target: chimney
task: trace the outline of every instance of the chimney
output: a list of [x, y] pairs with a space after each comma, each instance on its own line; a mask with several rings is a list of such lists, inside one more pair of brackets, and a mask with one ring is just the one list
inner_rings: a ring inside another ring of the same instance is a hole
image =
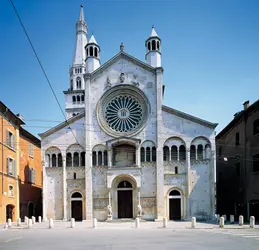
[[249, 100], [248, 100], [243, 103], [244, 109], [244, 110], [248, 110], [247, 109], [249, 106]]
[[23, 121], [23, 117], [19, 112], [16, 116]]

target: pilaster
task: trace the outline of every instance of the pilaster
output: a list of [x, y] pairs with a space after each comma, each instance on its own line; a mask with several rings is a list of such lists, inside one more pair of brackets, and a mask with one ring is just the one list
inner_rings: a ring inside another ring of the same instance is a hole
[[63, 221], [67, 221], [67, 182], [66, 165], [66, 155], [63, 155], [62, 159], [63, 161]]

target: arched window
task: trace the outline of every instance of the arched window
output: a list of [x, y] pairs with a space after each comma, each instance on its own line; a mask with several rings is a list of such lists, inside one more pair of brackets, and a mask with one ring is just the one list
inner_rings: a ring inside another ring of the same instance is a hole
[[97, 161], [96, 157], [96, 153], [97, 152], [93, 151], [92, 158], [92, 165], [95, 166], [96, 166]]
[[73, 80], [71, 78], [70, 85], [70, 90], [73, 90]]
[[149, 162], [151, 161], [151, 156], [150, 158], [151, 154], [150, 156], [151, 151], [149, 146], [148, 148], [147, 146], [146, 151], [146, 161]]
[[62, 167], [62, 156], [60, 152], [58, 155], [58, 167]]
[[76, 116], [76, 113], [73, 113], [73, 116]]
[[84, 95], [82, 95], [81, 98], [81, 102], [84, 103]]
[[190, 159], [195, 160], [196, 158], [196, 150], [195, 145], [191, 145], [190, 150]]
[[105, 150], [104, 153], [104, 165], [107, 166], [108, 164], [108, 157], [107, 150]]
[[200, 144], [199, 143], [197, 150], [197, 158], [200, 160], [204, 159], [203, 158], [203, 146]]
[[74, 152], [73, 159], [73, 166], [75, 167], [79, 166], [79, 153], [78, 152]]
[[78, 94], [77, 99], [77, 103], [80, 103], [80, 96]]
[[175, 174], [178, 174], [178, 167], [175, 167]]
[[210, 159], [211, 157], [211, 149], [209, 144], [208, 143], [205, 147], [205, 159]]
[[164, 161], [169, 161], [169, 147], [168, 146], [164, 146], [163, 149], [163, 157]]
[[93, 56], [93, 47], [91, 45], [90, 50], [90, 56]]
[[52, 154], [52, 167], [56, 167], [57, 166], [56, 155], [57, 154]]
[[95, 50], [95, 57], [98, 57], [98, 51], [96, 47], [95, 46], [94, 52]]
[[156, 162], [156, 147], [152, 147], [152, 161], [155, 162]]
[[157, 50], [159, 50], [160, 45], [158, 40], [157, 42]]
[[77, 89], [81, 89], [81, 78], [78, 77], [76, 80]]
[[178, 156], [178, 151], [177, 146], [173, 145], [171, 148], [171, 160], [176, 160], [177, 162]]
[[179, 191], [175, 190], [172, 190], [169, 195], [172, 196], [180, 196], [181, 195]]
[[74, 173], [74, 179], [76, 179], [76, 173]]
[[66, 156], [66, 165], [69, 167], [73, 166], [72, 165], [72, 154], [71, 153], [67, 153]]
[[150, 43], [149, 41], [148, 43], [148, 50], [149, 52], [151, 48]]
[[72, 97], [73, 104], [77, 103], [76, 102], [76, 98], [77, 97], [73, 96]]
[[51, 165], [50, 166], [51, 162], [50, 154], [47, 154], [46, 158], [47, 160], [47, 166], [50, 167]]
[[80, 166], [85, 166], [85, 152], [81, 152], [80, 157], [81, 162]]
[[144, 162], [145, 160], [145, 151], [144, 147], [141, 147], [141, 162]]
[[71, 197], [72, 198], [82, 198], [82, 195], [78, 192], [74, 193], [73, 193]]
[[152, 40], [152, 50], [156, 50], [156, 41], [154, 40]]
[[102, 164], [102, 152], [100, 151], [98, 151], [98, 166], [101, 166]]
[[184, 145], [181, 145], [179, 148], [179, 160], [186, 160], [186, 150]]

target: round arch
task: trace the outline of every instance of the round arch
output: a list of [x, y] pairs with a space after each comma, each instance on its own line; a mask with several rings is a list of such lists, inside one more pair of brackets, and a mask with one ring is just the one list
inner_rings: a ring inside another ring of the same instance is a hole
[[132, 188], [137, 188], [137, 182], [135, 178], [134, 177], [134, 176], [122, 174], [117, 176], [112, 180], [112, 188], [117, 188], [120, 183], [120, 182], [127, 181], [132, 185]]
[[83, 200], [83, 196], [81, 191], [77, 190], [73, 190], [70, 194], [70, 217], [75, 219], [75, 221], [82, 221], [83, 219], [83, 210], [84, 212], [83, 206], [84, 208]]
[[165, 140], [164, 144], [162, 145], [172, 147], [170, 146], [174, 145], [178, 147], [180, 147], [182, 145], [186, 146], [186, 144], [184, 140], [180, 137], [176, 136], [172, 136], [174, 137], [171, 137]]

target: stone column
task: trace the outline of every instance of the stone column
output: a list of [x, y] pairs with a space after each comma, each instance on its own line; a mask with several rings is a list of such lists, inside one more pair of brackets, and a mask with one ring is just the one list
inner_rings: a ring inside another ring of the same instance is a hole
[[103, 167], [104, 163], [104, 151], [102, 151], [102, 160], [101, 164]]
[[141, 163], [139, 162], [141, 162], [140, 155], [141, 157], [140, 152], [140, 146], [138, 146], [136, 150], [136, 163], [137, 167], [140, 167]]
[[206, 153], [205, 148], [203, 148], [203, 159], [207, 158], [205, 156], [205, 151]]
[[140, 187], [138, 190], [138, 205], [142, 204], [141, 203], [140, 200]]
[[190, 188], [191, 179], [190, 181], [191, 173], [190, 175], [191, 170], [190, 153], [190, 149], [189, 147], [186, 151], [186, 196], [185, 194], [186, 198], [186, 209], [185, 213], [187, 218], [190, 217], [190, 203], [189, 198], [190, 192], [191, 186]]
[[195, 144], [195, 159], [198, 160], [198, 148]]
[[168, 161], [170, 162], [172, 160], [171, 153], [171, 147], [169, 147], [169, 157]]
[[177, 147], [177, 161], [179, 161], [180, 160], [180, 156], [179, 147]]
[[143, 146], [144, 150], [144, 162], [146, 162], [146, 148], [144, 147]]
[[108, 147], [108, 168], [111, 168], [112, 166], [112, 156], [113, 152], [112, 147]]
[[56, 154], [56, 167], [58, 167], [58, 154]]
[[66, 155], [63, 155], [62, 159], [63, 161], [63, 221], [67, 221], [67, 182], [66, 165]]
[[[43, 157], [42, 164], [43, 179], [42, 188], [42, 207], [43, 221], [47, 221], [47, 185], [46, 170], [46, 166], [49, 164], [46, 164], [45, 159], [45, 153], [43, 150], [42, 155], [43, 153], [42, 159]], [[51, 158], [50, 161], [51, 163]], [[48, 167], [50, 167], [49, 165]]]

